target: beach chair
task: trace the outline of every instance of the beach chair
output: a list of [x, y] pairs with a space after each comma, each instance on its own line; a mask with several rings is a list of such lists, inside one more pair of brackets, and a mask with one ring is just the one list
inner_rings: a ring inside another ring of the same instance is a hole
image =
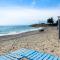
[[44, 52], [39, 52], [35, 50], [30, 50], [30, 51], [22, 55], [24, 56], [24, 57], [30, 60], [60, 60], [60, 58], [57, 56], [52, 55]]
[[20, 54], [24, 54], [22, 53], [26, 52], [26, 49], [22, 48], [22, 49], [12, 52], [9, 53], [5, 55], [1, 56], [0, 55], [0, 60], [19, 60], [24, 57]]
[[28, 60], [60, 60], [60, 57], [56, 56], [43, 52], [39, 52], [35, 50], [31, 49], [21, 48], [23, 49], [18, 50], [14, 52], [12, 52], [8, 54], [1, 56], [0, 55], [0, 60], [21, 60], [22, 58], [26, 58]]

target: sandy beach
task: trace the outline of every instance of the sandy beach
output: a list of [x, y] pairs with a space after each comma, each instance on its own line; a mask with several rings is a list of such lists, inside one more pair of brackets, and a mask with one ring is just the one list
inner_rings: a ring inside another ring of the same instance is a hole
[[47, 29], [46, 30], [42, 32], [36, 31], [24, 33], [15, 35], [5, 36], [0, 37], [0, 55], [2, 55], [10, 52], [13, 51], [17, 50], [21, 48], [25, 48], [34, 49], [34, 50], [46, 52], [51, 54], [60, 56], [60, 42], [58, 38], [58, 32], [57, 27], [47, 27]]

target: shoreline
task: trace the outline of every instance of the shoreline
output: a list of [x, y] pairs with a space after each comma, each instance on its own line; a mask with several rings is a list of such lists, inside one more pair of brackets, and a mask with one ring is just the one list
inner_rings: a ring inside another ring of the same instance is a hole
[[21, 48], [26, 48], [33, 49], [39, 51], [41, 51], [52, 54], [59, 56], [60, 56], [60, 42], [58, 38], [58, 31], [56, 27], [48, 27], [47, 30], [43, 31], [44, 32], [35, 31], [24, 33], [15, 35], [11, 35], [2, 37], [0, 37], [0, 55], [2, 55], [10, 52], [13, 51], [17, 50]]
[[11, 39], [9, 38], [13, 39], [23, 37], [30, 35], [36, 34], [40, 33], [40, 30], [44, 29], [42, 26], [41, 28], [37, 28], [29, 30], [24, 31], [17, 33], [17, 31], [15, 35], [15, 33], [13, 34], [9, 34], [0, 36], [0, 42], [2, 40]]
[[38, 34], [39, 34], [39, 33], [38, 29], [37, 31], [31, 31], [22, 33], [10, 35], [0, 36], [0, 42], [2, 39], [2, 41], [10, 39], [9, 40], [11, 39], [20, 38], [31, 35]]
[[39, 27], [37, 28], [35, 27], [30, 29], [19, 31], [15, 31], [7, 33], [1, 34], [0, 35], [1, 36], [13, 35], [19, 34], [23, 33], [28, 32], [39, 30], [46, 29], [45, 27]]

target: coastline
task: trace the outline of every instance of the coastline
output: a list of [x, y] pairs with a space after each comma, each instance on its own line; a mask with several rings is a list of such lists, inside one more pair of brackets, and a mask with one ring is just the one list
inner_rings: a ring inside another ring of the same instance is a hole
[[5, 39], [5, 41], [9, 39], [10, 40], [17, 38], [21, 38], [27, 36], [36, 34], [40, 34], [39, 33], [38, 29], [37, 31], [32, 31], [21, 33], [8, 35], [0, 36], [0, 41], [4, 41]]
[[13, 39], [18, 38], [26, 36], [31, 35], [38, 33], [41, 29], [44, 29], [44, 27], [39, 27], [41, 28], [36, 28], [32, 29], [19, 32], [8, 34], [2, 35], [0, 36], [0, 40], [4, 40], [12, 38], [10, 39]]
[[10, 52], [13, 51], [17, 50], [21, 48], [25, 48], [34, 49], [34, 50], [46, 52], [52, 54], [60, 56], [60, 43], [58, 37], [58, 32], [57, 27], [47, 27], [47, 30], [43, 31], [44, 32], [34, 31], [28, 32], [14, 35], [2, 36], [0, 38], [0, 55], [2, 55]]

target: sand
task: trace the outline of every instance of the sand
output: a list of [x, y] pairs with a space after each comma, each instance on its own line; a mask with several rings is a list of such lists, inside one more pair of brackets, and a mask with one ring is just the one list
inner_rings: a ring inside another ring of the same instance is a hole
[[22, 34], [13, 35], [0, 37], [0, 55], [2, 55], [10, 52], [13, 51], [17, 50], [21, 48], [26, 48], [33, 49], [39, 51], [46, 52], [51, 54], [60, 56], [60, 42], [58, 38], [58, 32], [57, 27], [47, 27], [47, 29], [45, 31], [41, 32], [37, 31], [24, 33]]

